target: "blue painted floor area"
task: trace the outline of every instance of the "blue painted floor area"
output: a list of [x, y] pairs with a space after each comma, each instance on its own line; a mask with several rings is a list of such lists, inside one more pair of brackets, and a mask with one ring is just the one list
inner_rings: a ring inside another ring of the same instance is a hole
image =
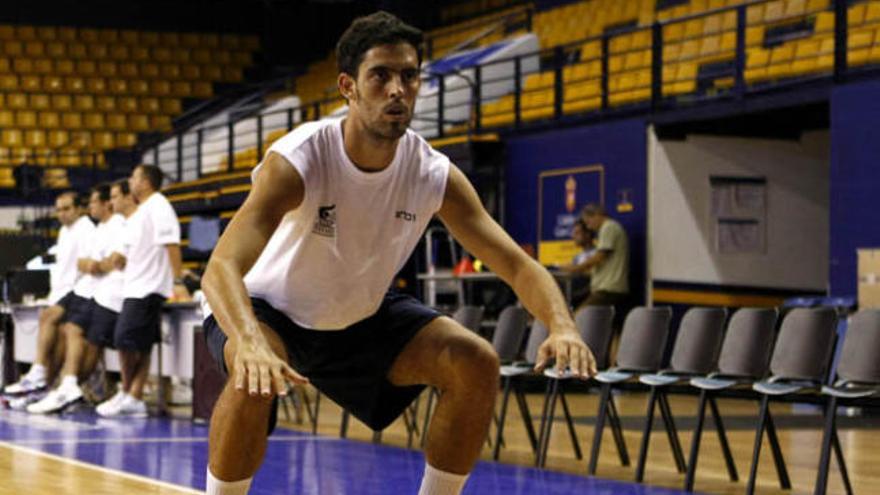
[[[98, 417], [91, 413], [78, 413], [61, 416], [33, 416], [25, 412], [0, 411], [0, 440], [49, 453], [182, 486], [203, 490], [207, 457], [208, 426], [194, 424], [187, 420], [162, 418], [111, 420]], [[424, 456], [417, 451], [283, 430], [279, 430], [271, 436], [265, 462], [255, 478], [250, 494], [343, 495], [404, 495], [417, 493], [424, 466]], [[676, 495], [684, 493], [680, 491], [489, 462], [479, 462], [463, 493], [471, 495], [534, 495], [574, 494], [589, 495]]]

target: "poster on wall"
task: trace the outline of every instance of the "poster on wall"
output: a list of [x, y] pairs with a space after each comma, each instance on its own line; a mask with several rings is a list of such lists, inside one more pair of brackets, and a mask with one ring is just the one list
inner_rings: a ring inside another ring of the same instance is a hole
[[605, 204], [604, 166], [598, 163], [594, 165], [552, 170], [539, 173], [538, 181], [538, 243], [538, 261], [544, 265], [558, 265], [570, 263], [580, 250], [571, 239], [572, 227], [577, 220], [580, 210], [589, 203]]

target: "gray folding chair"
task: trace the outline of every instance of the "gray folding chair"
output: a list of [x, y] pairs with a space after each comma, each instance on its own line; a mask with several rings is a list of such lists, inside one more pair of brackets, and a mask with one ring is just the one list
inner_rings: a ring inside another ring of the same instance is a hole
[[667, 432], [678, 471], [684, 473], [686, 468], [680, 443], [665, 388], [689, 377], [704, 375], [715, 368], [724, 332], [727, 311], [722, 308], [705, 308], [695, 307], [688, 310], [681, 321], [670, 361], [670, 367], [655, 374], [643, 374], [639, 376], [639, 382], [650, 387], [646, 418], [635, 476], [635, 481], [639, 482], [643, 480], [646, 461], [654, 419], [655, 404], [659, 403], [662, 415], [667, 419]]
[[[502, 364], [514, 362], [519, 354], [528, 325], [528, 314], [523, 308], [511, 305], [504, 308], [500, 313], [492, 339], [492, 344]], [[426, 435], [435, 398], [438, 394], [437, 390], [432, 388], [429, 392], [422, 431], [423, 433], [421, 442], [423, 447], [426, 440]]]
[[[690, 379], [690, 385], [700, 390], [696, 427], [692, 436], [684, 488], [687, 491], [692, 491], [694, 483], [699, 451], [707, 404], [709, 405], [731, 481], [738, 481], [738, 475], [717, 403], [716, 396], [722, 391], [744, 387], [766, 376], [775, 337], [775, 329], [778, 313], [777, 309], [761, 308], [742, 308], [735, 312], [730, 319], [721, 349], [716, 371], [704, 377]], [[776, 442], [774, 435], [770, 442]]]
[[851, 495], [853, 492], [837, 434], [836, 423], [836, 411], [841, 402], [845, 405], [854, 404], [857, 400], [877, 396], [880, 391], [880, 360], [877, 356], [880, 351], [880, 310], [861, 310], [850, 318], [838, 364], [836, 380], [833, 386], [822, 386], [821, 394], [828, 398], [820, 458], [814, 495], [824, 495], [827, 489], [830, 455], [833, 447], [847, 495]]
[[[833, 308], [797, 308], [788, 313], [783, 321], [770, 364], [771, 377], [752, 386], [753, 390], [761, 395], [761, 404], [749, 478], [745, 493], [750, 495], [754, 492], [763, 434], [766, 427], [769, 437], [771, 429], [775, 429], [769, 410], [770, 398], [817, 390], [826, 383], [835, 345], [837, 316]], [[791, 484], [779, 444], [771, 441], [771, 445], [782, 489], [790, 489]]]
[[464, 327], [478, 334], [479, 334], [484, 313], [484, 308], [481, 306], [463, 305], [454, 312], [452, 316], [453, 319]]
[[524, 392], [522, 390], [520, 377], [527, 376], [534, 376], [533, 370], [539, 347], [547, 339], [548, 331], [544, 324], [535, 319], [531, 327], [525, 350], [525, 361], [501, 365], [500, 374], [503, 390], [499, 418], [497, 424], [493, 455], [493, 460], [498, 460], [503, 440], [503, 433], [510, 393], [513, 391], [533, 451], [537, 453], [537, 440]]
[[[582, 455], [562, 383], [574, 379], [569, 370], [561, 374], [553, 367], [548, 367], [544, 372], [547, 382], [539, 432], [539, 448], [535, 466], [542, 467], [546, 464], [546, 456], [553, 424], [557, 399], [561, 401], [566, 422], [571, 439], [576, 458], [582, 460]], [[598, 369], [603, 369], [607, 366], [609, 349], [613, 333], [614, 308], [610, 306], [587, 306], [575, 313], [575, 323], [581, 337], [594, 353]], [[623, 439], [616, 409], [612, 407], [610, 417], [615, 440]], [[625, 446], [618, 440], [617, 444], [623, 465], [628, 465], [629, 461]]]
[[672, 310], [667, 307], [654, 308], [636, 307], [627, 316], [625, 320], [616, 360], [617, 365], [596, 375], [595, 380], [601, 383], [601, 392], [588, 469], [589, 475], [595, 475], [604, 427], [609, 407], [614, 407], [611, 392], [612, 387], [630, 380], [640, 373], [657, 371], [660, 367], [668, 336]]

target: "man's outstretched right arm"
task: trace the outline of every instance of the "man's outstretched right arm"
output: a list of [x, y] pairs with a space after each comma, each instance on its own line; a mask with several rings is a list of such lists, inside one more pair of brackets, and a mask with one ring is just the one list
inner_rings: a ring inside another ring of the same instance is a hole
[[279, 155], [269, 152], [255, 179], [250, 193], [221, 236], [212, 254], [202, 281], [203, 290], [215, 318], [230, 340], [236, 341], [238, 351], [231, 370], [236, 388], [243, 390], [246, 384], [250, 395], [262, 394], [267, 397], [273, 393], [284, 394], [286, 390], [285, 381], [300, 382], [306, 381], [274, 354], [263, 336], [253, 310], [243, 279], [260, 255], [285, 214], [299, 206], [304, 196], [304, 182], [298, 171]]

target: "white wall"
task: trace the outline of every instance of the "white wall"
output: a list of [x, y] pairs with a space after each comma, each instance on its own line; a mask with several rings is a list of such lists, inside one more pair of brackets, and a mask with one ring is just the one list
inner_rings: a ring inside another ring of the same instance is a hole
[[33, 216], [29, 214], [25, 214], [26, 208], [22, 207], [0, 207], [0, 229], [19, 229], [18, 220], [24, 213], [29, 219]]
[[[828, 284], [830, 135], [828, 131], [805, 133], [800, 142], [791, 141], [691, 135], [684, 141], [659, 141], [652, 129], [649, 134], [650, 262], [653, 280], [728, 285], [741, 285], [758, 287], [825, 290]], [[766, 177], [766, 252], [758, 254], [719, 254], [714, 251], [713, 225], [710, 216], [710, 176]]]

